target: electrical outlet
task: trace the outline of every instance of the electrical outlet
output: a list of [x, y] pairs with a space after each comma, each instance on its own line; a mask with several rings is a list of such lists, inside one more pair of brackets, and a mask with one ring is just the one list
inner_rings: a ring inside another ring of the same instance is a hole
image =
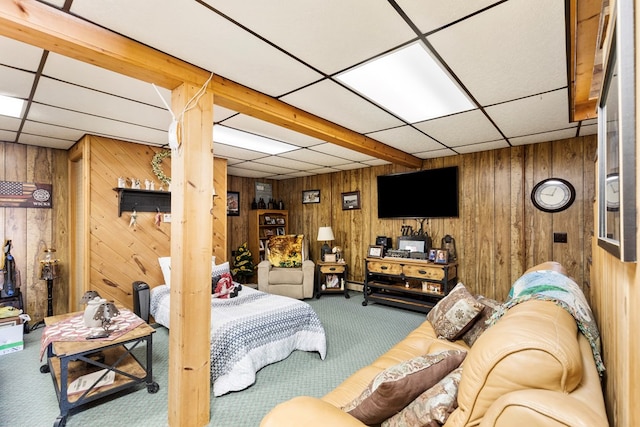
[[567, 233], [555, 233], [554, 231], [554, 243], [567, 243]]
[[171, 221], [171, 214], [163, 214], [163, 222], [168, 223], [172, 222]]

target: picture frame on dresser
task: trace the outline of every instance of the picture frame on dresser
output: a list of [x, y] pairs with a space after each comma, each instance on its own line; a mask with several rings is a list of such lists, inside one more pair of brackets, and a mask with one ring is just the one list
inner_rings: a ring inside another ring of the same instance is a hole
[[331, 253], [331, 254], [328, 253], [324, 255], [324, 261], [325, 263], [330, 262], [337, 262], [337, 258], [335, 253]]
[[448, 255], [448, 250], [444, 249], [437, 249], [436, 252], [436, 256], [434, 262], [437, 264], [446, 264], [448, 263], [449, 253]]
[[368, 251], [367, 256], [370, 258], [381, 258], [383, 257], [383, 253], [384, 247], [380, 245], [370, 245]]

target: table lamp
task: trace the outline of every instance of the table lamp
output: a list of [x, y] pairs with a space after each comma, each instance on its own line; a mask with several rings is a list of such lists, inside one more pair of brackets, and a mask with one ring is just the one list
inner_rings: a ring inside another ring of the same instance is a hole
[[318, 232], [317, 241], [323, 241], [325, 242], [321, 248], [321, 258], [323, 262], [326, 254], [331, 252], [331, 249], [328, 243], [329, 241], [333, 241], [335, 238], [331, 226], [323, 226], [325, 227], [320, 227]]

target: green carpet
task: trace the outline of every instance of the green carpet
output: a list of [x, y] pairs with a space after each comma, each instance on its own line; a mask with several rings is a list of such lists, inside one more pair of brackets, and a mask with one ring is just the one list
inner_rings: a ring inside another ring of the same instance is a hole
[[[283, 361], [265, 367], [258, 372], [256, 383], [247, 389], [211, 399], [211, 414], [209, 426], [228, 427], [257, 427], [264, 415], [278, 403], [299, 395], [322, 396], [331, 390], [357, 369], [370, 363], [418, 326], [426, 318], [423, 314], [376, 304], [362, 306], [362, 294], [351, 290], [352, 298], [346, 299], [340, 295], [323, 296], [318, 300], [306, 300], [318, 314], [326, 331], [327, 341], [327, 356], [324, 361], [315, 353], [296, 351]], [[59, 414], [59, 408], [50, 374], [40, 374], [39, 350], [42, 327], [24, 336], [25, 350], [0, 357], [0, 427], [51, 427]], [[144, 385], [71, 411], [66, 425], [70, 427], [111, 427], [115, 425], [167, 427], [168, 330], [159, 326], [153, 338], [153, 376], [161, 389], [155, 394], [149, 394]]]

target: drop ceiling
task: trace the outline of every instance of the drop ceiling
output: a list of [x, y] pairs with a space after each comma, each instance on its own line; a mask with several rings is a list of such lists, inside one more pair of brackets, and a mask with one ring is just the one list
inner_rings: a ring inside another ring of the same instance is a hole
[[[453, 155], [568, 138], [598, 133], [596, 118], [571, 123], [565, 1], [551, 0], [466, 1], [412, 0], [280, 0], [276, 2], [212, 0], [58, 0], [42, 2], [112, 31], [422, 159]], [[0, 93], [29, 101], [21, 118], [0, 117], [0, 141], [67, 149], [87, 133], [156, 146], [167, 146], [167, 131], [172, 119], [164, 104], [170, 103], [171, 91], [13, 40], [0, 36]], [[454, 77], [473, 102], [473, 110], [411, 124], [342, 85], [335, 76], [365, 62], [416, 42], [424, 44]], [[240, 148], [219, 140], [214, 143], [214, 155], [228, 159], [228, 174], [237, 176], [272, 179], [285, 179], [384, 164], [388, 162], [215, 105], [214, 123], [295, 145], [295, 149], [275, 156]]]

